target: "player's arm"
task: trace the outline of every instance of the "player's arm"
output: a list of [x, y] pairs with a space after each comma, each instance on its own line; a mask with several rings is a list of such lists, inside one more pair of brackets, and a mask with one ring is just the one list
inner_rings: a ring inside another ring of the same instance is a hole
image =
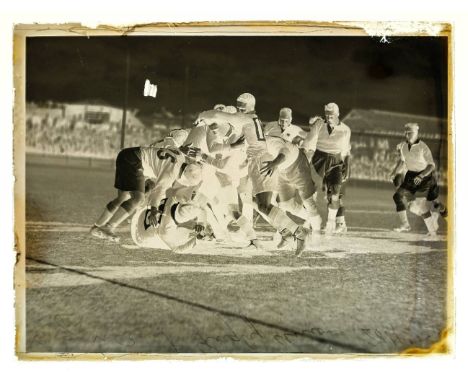
[[390, 174], [390, 180], [393, 181], [396, 175], [396, 174], [401, 173], [405, 164], [404, 158], [401, 152], [401, 144], [397, 145], [398, 160], [394, 168]]
[[314, 120], [310, 126], [310, 131], [307, 133], [303, 143], [302, 146], [306, 152], [308, 157], [313, 157], [314, 152], [316, 151], [316, 147], [319, 133], [321, 127], [324, 121], [320, 118], [318, 118]]
[[390, 180], [394, 181], [393, 180], [396, 175], [397, 174], [401, 172], [403, 168], [405, 162], [400, 158], [397, 162], [394, 168], [390, 174]]
[[150, 213], [148, 216], [148, 222], [154, 226], [158, 225], [158, 208], [162, 200], [162, 199], [166, 197], [166, 191], [172, 186], [173, 180], [169, 177], [162, 177], [156, 182], [156, 186], [149, 195], [148, 200], [148, 204], [150, 208]]
[[263, 162], [264, 166], [260, 169], [260, 173], [266, 176], [272, 176], [273, 172], [277, 170], [278, 166], [286, 160], [286, 156], [289, 152], [288, 148], [283, 145], [280, 145], [283, 147], [279, 147], [279, 143], [275, 139], [269, 141], [270, 150], [276, 148], [278, 152], [277, 156], [272, 160]]
[[271, 176], [281, 163], [283, 163], [285, 159], [285, 155], [283, 153], [279, 153], [277, 157], [271, 161], [267, 161], [263, 162], [264, 166], [261, 168], [260, 173], [266, 176]]
[[342, 181], [344, 182], [349, 178], [351, 174], [350, 167], [350, 155], [348, 155], [344, 157], [343, 162], [343, 166]]
[[201, 153], [201, 160], [206, 163], [219, 169], [224, 169], [229, 161], [229, 157], [221, 158], [213, 157], [205, 153]]
[[225, 143], [212, 133], [207, 132], [206, 136], [207, 146], [210, 153], [217, 153], [228, 152], [231, 148], [229, 143]]
[[430, 149], [425, 144], [423, 156], [427, 163], [428, 163], [426, 167], [419, 175], [415, 177], [414, 182], [417, 186], [418, 185], [422, 182], [423, 178], [429, 176], [435, 169], [435, 164]]
[[300, 127], [295, 125], [290, 125], [293, 126], [293, 130], [292, 132], [294, 136], [291, 141], [291, 143], [299, 147], [302, 147], [302, 145], [307, 135], [307, 132], [305, 131]]
[[233, 125], [245, 124], [250, 118], [241, 113], [232, 114], [219, 111], [215, 110], [209, 110], [204, 112], [200, 113], [195, 123], [196, 126], [202, 124], [210, 125], [214, 123], [229, 123]]
[[192, 128], [189, 133], [182, 146], [190, 146], [199, 148], [202, 147], [202, 142], [206, 135], [206, 126], [201, 125], [197, 125]]
[[341, 154], [343, 159], [343, 164], [342, 181], [346, 181], [350, 176], [350, 162], [351, 140], [351, 130], [348, 128], [346, 137]]

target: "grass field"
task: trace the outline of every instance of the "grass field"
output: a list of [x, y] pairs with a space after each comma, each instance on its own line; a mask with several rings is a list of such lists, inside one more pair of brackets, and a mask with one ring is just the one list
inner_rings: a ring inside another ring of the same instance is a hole
[[[258, 227], [269, 251], [244, 250], [240, 245], [205, 243], [188, 254], [173, 254], [168, 251], [136, 248], [131, 240], [128, 227], [123, 227], [121, 244], [107, 243], [88, 236], [88, 230], [109, 199], [114, 195], [112, 170], [28, 164], [26, 176], [27, 239], [26, 352], [121, 353], [365, 353], [395, 353], [411, 347], [428, 347], [438, 339], [446, 325], [447, 241], [423, 242], [424, 226], [411, 216], [414, 232], [400, 235], [390, 230], [399, 223], [392, 204], [392, 187], [349, 187], [346, 195], [349, 232], [343, 236], [323, 237], [300, 258], [291, 260], [289, 251], [276, 251], [269, 231]], [[441, 231], [444, 235], [447, 227], [443, 221]]]

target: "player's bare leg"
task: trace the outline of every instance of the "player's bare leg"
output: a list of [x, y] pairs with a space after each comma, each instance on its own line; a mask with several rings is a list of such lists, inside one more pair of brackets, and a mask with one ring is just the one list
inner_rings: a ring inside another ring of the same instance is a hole
[[327, 234], [331, 234], [335, 233], [336, 227], [336, 219], [338, 210], [340, 205], [339, 198], [339, 193], [333, 193], [330, 198], [330, 200], [328, 206], [328, 213], [327, 222], [325, 228], [325, 233]]
[[342, 206], [341, 205], [337, 212], [336, 221], [336, 227], [335, 232], [338, 233], [346, 233], [347, 231], [347, 227], [344, 214], [345, 208]]
[[296, 241], [296, 257], [305, 249], [307, 236], [309, 232], [307, 229], [295, 223], [292, 219], [287, 216], [285, 212], [271, 203], [272, 196], [272, 192], [262, 192], [254, 196], [259, 212], [266, 216], [267, 220], [280, 234], [285, 235], [293, 234], [294, 238]]
[[101, 229], [114, 215], [117, 211], [121, 205], [123, 203], [127, 200], [131, 198], [131, 196], [129, 192], [118, 190], [118, 194], [116, 198], [112, 200], [107, 204], [102, 213], [96, 221], [90, 231], [90, 234], [95, 237], [105, 239], [107, 238], [105, 234]]
[[436, 229], [440, 228], [439, 227], [439, 217], [447, 218], [448, 214], [448, 212], [446, 206], [437, 199], [430, 202], [432, 203], [431, 213]]
[[118, 242], [120, 239], [115, 233], [115, 229], [132, 214], [135, 210], [144, 200], [144, 193], [139, 191], [129, 191], [130, 197], [121, 204], [106, 223], [99, 228], [106, 238], [112, 241]]
[[404, 201], [404, 190], [400, 189], [399, 188], [393, 196], [394, 201], [396, 206], [397, 213], [399, 217], [400, 221], [400, 226], [394, 229], [394, 231], [399, 232], [409, 232], [411, 229], [411, 227], [408, 220], [406, 208]]
[[[282, 209], [289, 212], [294, 215], [299, 217], [304, 220], [304, 227], [312, 229], [309, 233], [320, 233], [321, 225], [321, 218], [318, 212], [314, 195], [313, 195], [308, 198], [299, 202], [300, 196], [294, 198], [287, 201], [280, 201], [279, 206]], [[283, 232], [281, 239], [277, 246], [278, 249], [286, 247], [289, 243], [293, 241], [293, 235], [287, 232]]]

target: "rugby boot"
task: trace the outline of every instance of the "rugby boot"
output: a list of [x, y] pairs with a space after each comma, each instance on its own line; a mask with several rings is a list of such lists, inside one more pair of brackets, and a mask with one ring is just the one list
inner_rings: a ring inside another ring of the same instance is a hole
[[105, 239], [109, 240], [109, 241], [118, 243], [120, 241], [120, 237], [118, 236], [114, 233], [114, 229], [108, 226], [109, 225], [105, 225], [103, 226], [98, 228]]
[[97, 225], [93, 225], [89, 232], [91, 235], [92, 236], [101, 239], [106, 239], [106, 237], [99, 227]]
[[336, 224], [333, 220], [332, 222], [328, 221], [324, 229], [324, 233], [327, 235], [331, 235], [335, 233], [336, 231]]
[[347, 233], [347, 226], [345, 222], [341, 222], [343, 223], [337, 223], [335, 231], [335, 233], [339, 233], [344, 234], [342, 233]]
[[401, 226], [393, 229], [393, 231], [401, 233], [402, 232], [410, 232], [411, 230], [411, 226], [408, 224], [402, 224]]
[[280, 232], [281, 237], [280, 241], [277, 245], [277, 249], [283, 249], [286, 247], [293, 241], [294, 237], [292, 233], [289, 230], [285, 229]]
[[305, 250], [307, 242], [307, 238], [310, 232], [309, 230], [301, 226], [299, 226], [294, 234], [294, 237], [296, 241], [296, 249], [295, 254], [296, 258], [298, 256]]

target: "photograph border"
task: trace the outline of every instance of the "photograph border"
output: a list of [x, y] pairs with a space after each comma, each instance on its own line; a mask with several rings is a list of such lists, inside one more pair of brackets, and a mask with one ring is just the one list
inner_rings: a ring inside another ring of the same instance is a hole
[[[14, 103], [14, 131], [13, 136], [14, 146], [13, 151], [15, 184], [14, 189], [14, 222], [16, 257], [14, 280], [15, 289], [16, 341], [16, 356], [22, 360], [111, 360], [115, 359], [136, 360], [156, 359], [165, 360], [203, 360], [223, 358], [247, 360], [337, 359], [363, 357], [411, 356], [452, 354], [455, 330], [454, 307], [454, 290], [455, 190], [453, 115], [453, 45], [452, 26], [448, 23], [424, 22], [337, 22], [291, 21], [274, 22], [270, 21], [230, 21], [228, 22], [202, 22], [166, 23], [162, 22], [127, 26], [100, 25], [95, 28], [76, 23], [54, 24], [19, 24], [15, 26], [13, 47]], [[365, 36], [380, 37], [383, 44], [390, 36], [429, 36], [448, 37], [448, 114], [447, 125], [448, 163], [448, 186], [447, 203], [449, 211], [447, 239], [447, 296], [446, 316], [447, 325], [439, 340], [428, 349], [410, 348], [399, 354], [339, 354], [277, 353], [273, 354], [253, 353], [218, 353], [214, 354], [196, 353], [184, 354], [174, 353], [169, 354], [151, 353], [147, 354], [129, 353], [26, 353], [26, 273], [26, 240], [25, 125], [26, 37], [75, 36], [163, 36], [175, 36], [218, 36], [258, 36], [262, 35], [275, 36]]]

